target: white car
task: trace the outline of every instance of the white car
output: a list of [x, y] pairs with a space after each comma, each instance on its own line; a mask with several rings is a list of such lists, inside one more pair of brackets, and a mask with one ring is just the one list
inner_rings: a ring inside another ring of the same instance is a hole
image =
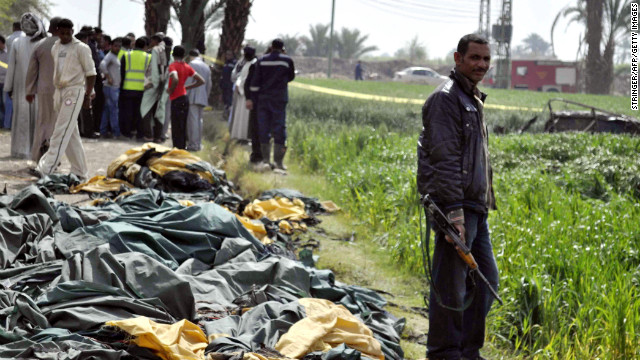
[[427, 83], [425, 84], [436, 86], [449, 79], [447, 77], [439, 74], [435, 71], [429, 68], [425, 67], [410, 67], [398, 72], [395, 72], [393, 80], [396, 81], [404, 82]]

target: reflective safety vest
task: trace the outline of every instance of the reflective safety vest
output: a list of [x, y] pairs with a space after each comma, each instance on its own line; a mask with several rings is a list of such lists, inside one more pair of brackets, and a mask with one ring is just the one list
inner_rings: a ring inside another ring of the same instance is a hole
[[123, 90], [129, 90], [144, 91], [144, 87], [145, 71], [151, 60], [151, 55], [141, 50], [133, 50], [124, 54], [125, 64], [121, 64], [121, 66], [125, 66], [125, 77], [123, 85]]
[[121, 50], [119, 52], [117, 56], [119, 61], [120, 61], [124, 54], [125, 54], [129, 51], [128, 50], [124, 50], [122, 47]]

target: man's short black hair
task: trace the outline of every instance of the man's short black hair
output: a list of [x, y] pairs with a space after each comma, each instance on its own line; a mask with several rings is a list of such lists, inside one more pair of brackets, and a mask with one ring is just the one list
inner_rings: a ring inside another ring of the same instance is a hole
[[63, 19], [59, 17], [54, 17], [50, 19], [49, 24], [50, 28], [54, 30], [58, 28], [58, 23]]
[[165, 37], [164, 36], [163, 41], [167, 47], [171, 47], [173, 45], [173, 41], [171, 37]]
[[6, 42], [5, 38], [1, 35], [0, 36], [0, 43], [5, 44]]
[[130, 32], [128, 33], [124, 36], [128, 37], [132, 37], [136, 38], [135, 37], [134, 33]]
[[121, 37], [121, 43], [123, 47], [127, 47], [127, 48], [131, 46], [131, 39], [127, 37], [123, 37], [122, 39]]
[[86, 25], [82, 27], [80, 31], [81, 32], [87, 33], [87, 35], [91, 35], [95, 34], [94, 28], [91, 26]]
[[185, 54], [185, 48], [180, 45], [178, 45], [173, 48], [173, 52], [172, 53], [174, 57], [180, 58], [184, 58]]
[[[123, 38], [121, 37], [116, 37], [116, 38], [112, 40], [111, 44], [118, 43], [122, 45], [123, 41]], [[129, 45], [130, 43], [130, 39], [128, 39], [129, 41]]]
[[110, 45], [111, 43], [112, 45], [112, 40], [110, 36], [108, 35], [103, 35], [103, 39], [106, 43]]
[[22, 30], [21, 29], [21, 23], [19, 22], [14, 22], [12, 26], [13, 26], [13, 30], [16, 31]]
[[96, 34], [103, 34], [103, 30], [99, 27], [94, 27], [93, 29]]
[[460, 39], [457, 48], [457, 52], [461, 54], [461, 55], [465, 55], [465, 54], [468, 49], [470, 41], [471, 42], [477, 43], [479, 44], [488, 45], [489, 43], [487, 39], [477, 34], [467, 34]]
[[81, 31], [75, 35], [76, 39], [82, 41], [88, 38], [89, 36], [90, 35], [86, 32]]
[[189, 52], [189, 56], [196, 57], [200, 56], [200, 53], [198, 49], [191, 49]]
[[153, 35], [149, 38], [152, 40], [154, 40], [158, 42], [158, 43], [162, 42], [162, 37], [156, 34]]
[[60, 20], [57, 25], [57, 28], [60, 29], [73, 29], [74, 25], [72, 21], [70, 20], [65, 18], [65, 19]]
[[143, 38], [137, 38], [135, 42], [135, 48], [144, 48], [147, 44], [146, 40]]
[[279, 38], [277, 38], [273, 40], [271, 46], [272, 48], [278, 50], [282, 50], [284, 47], [284, 41]]

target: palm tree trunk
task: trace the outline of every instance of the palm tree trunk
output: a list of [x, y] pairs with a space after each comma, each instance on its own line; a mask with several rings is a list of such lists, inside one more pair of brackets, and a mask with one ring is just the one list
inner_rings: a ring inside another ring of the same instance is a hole
[[603, 29], [602, 20], [604, 9], [604, 0], [590, 0], [586, 2], [587, 20], [587, 25], [586, 40], [588, 47], [586, 59], [586, 72], [585, 77], [586, 93], [599, 94], [609, 93], [610, 83], [609, 79], [609, 86], [606, 86], [607, 80], [605, 76], [606, 70], [606, 64], [600, 50]]
[[237, 57], [240, 53], [245, 34], [245, 30], [248, 23], [248, 19], [253, 0], [227, 0], [225, 8], [224, 17], [222, 24], [222, 31], [220, 39], [220, 44], [217, 54], [217, 62], [216, 66], [212, 72], [212, 80], [214, 85], [211, 92], [210, 99], [210, 103], [220, 106], [222, 104], [221, 99], [221, 90], [218, 86], [221, 76], [221, 70], [224, 63], [224, 55], [227, 50], [231, 50]]
[[602, 59], [602, 79], [603, 93], [609, 94], [612, 88], [614, 79], [614, 64], [615, 44], [614, 35], [612, 31], [606, 44]]
[[174, 1], [173, 5], [181, 25], [182, 35], [181, 45], [188, 51], [196, 47], [200, 41], [203, 41], [204, 35], [204, 25], [206, 20], [204, 17], [204, 12], [208, 4], [209, 0], [182, 0], [180, 1]]
[[145, 0], [144, 4], [145, 8], [145, 32], [148, 37], [158, 32], [162, 32], [166, 34], [170, 16], [171, 0]]

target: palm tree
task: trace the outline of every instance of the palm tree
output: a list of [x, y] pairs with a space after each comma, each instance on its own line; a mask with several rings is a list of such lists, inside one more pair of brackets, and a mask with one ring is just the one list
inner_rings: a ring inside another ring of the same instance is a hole
[[[227, 50], [231, 50], [238, 57], [245, 37], [245, 32], [253, 0], [216, 0], [219, 2], [225, 2], [224, 13], [224, 18], [222, 21], [222, 32], [220, 38], [220, 44], [217, 55], [217, 66], [211, 75], [213, 84], [218, 84], [221, 77], [221, 67], [224, 63], [224, 55]], [[220, 97], [221, 91], [218, 86], [213, 86], [210, 95], [210, 103], [220, 105]]]
[[425, 47], [419, 40], [418, 36], [416, 35], [402, 48], [398, 49], [395, 54], [396, 58], [401, 58], [408, 59], [411, 64], [421, 61], [427, 60], [427, 52]]
[[[213, 1], [207, 0], [171, 0], [172, 6], [181, 25], [182, 33], [182, 40], [181, 44], [185, 47], [187, 51], [193, 48], [199, 48], [204, 45], [204, 35], [207, 24], [223, 7], [227, 1], [225, 0], [217, 0]], [[229, 0], [230, 4], [238, 1]]]
[[222, 24], [222, 32], [217, 57], [223, 64], [224, 61], [224, 55], [227, 50], [231, 50], [236, 56], [240, 54], [247, 24], [253, 0], [226, 0], [226, 5], [224, 11], [224, 18]]
[[343, 59], [356, 59], [360, 57], [364, 54], [373, 51], [378, 50], [377, 46], [364, 46], [364, 42], [368, 39], [368, 35], [361, 36], [359, 30], [353, 29], [342, 28], [337, 37], [337, 48], [338, 56]]
[[580, 38], [580, 44], [578, 56], [583, 45], [587, 45], [585, 80], [587, 93], [609, 93], [613, 80], [613, 60], [616, 42], [620, 41], [622, 37], [630, 31], [629, 24], [631, 0], [577, 0], [576, 6], [565, 8], [558, 13], [552, 25], [551, 32], [552, 48], [555, 54], [553, 38], [555, 27], [560, 17], [569, 17], [569, 24], [576, 22], [585, 26], [586, 35]]
[[307, 56], [312, 56], [323, 57], [328, 56], [329, 42], [329, 32], [330, 24], [317, 24], [314, 26], [310, 25], [309, 33], [309, 37], [305, 36], [301, 37], [301, 41], [306, 49], [304, 53], [306, 57]]
[[538, 33], [532, 33], [526, 37], [522, 42], [524, 43], [524, 50], [530, 54], [534, 56], [544, 56], [548, 54], [551, 45], [542, 38]]
[[162, 32], [166, 34], [168, 25], [170, 18], [170, 12], [172, 3], [171, 0], [144, 0], [145, 14], [145, 32], [148, 37], [158, 32]]

